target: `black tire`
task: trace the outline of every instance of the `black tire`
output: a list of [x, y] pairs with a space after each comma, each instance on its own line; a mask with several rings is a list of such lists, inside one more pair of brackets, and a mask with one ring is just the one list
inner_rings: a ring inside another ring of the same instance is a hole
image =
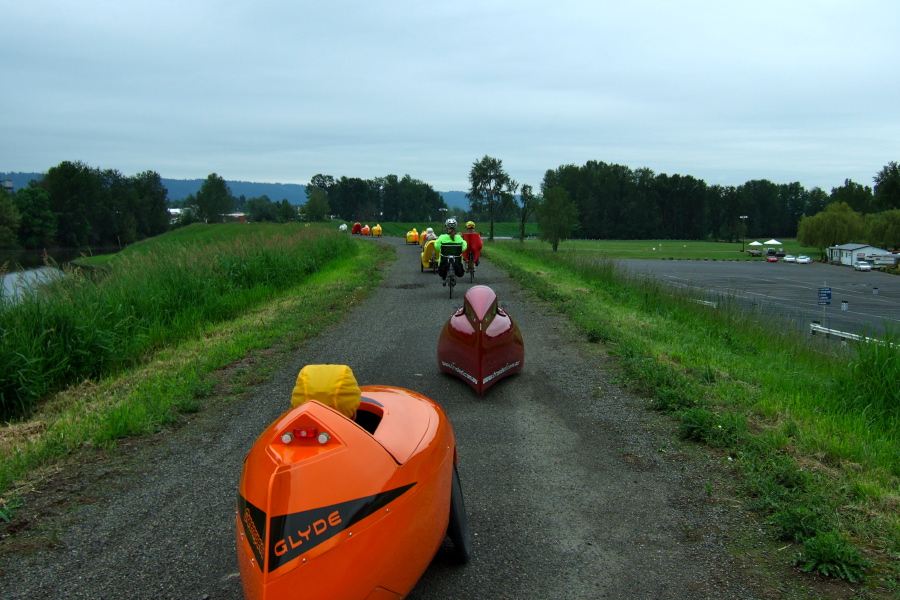
[[421, 260], [420, 262], [420, 266], [421, 272], [424, 272], [424, 267], [421, 263]]
[[449, 290], [449, 297], [452, 298], [453, 290], [454, 287], [456, 282], [455, 281], [455, 276], [449, 275], [449, 273], [447, 279], [447, 283]]
[[463, 496], [457, 468], [454, 464], [453, 469], [451, 488], [450, 513], [447, 534], [453, 545], [453, 558], [460, 563], [465, 563], [469, 561], [471, 554], [471, 539], [467, 521]]

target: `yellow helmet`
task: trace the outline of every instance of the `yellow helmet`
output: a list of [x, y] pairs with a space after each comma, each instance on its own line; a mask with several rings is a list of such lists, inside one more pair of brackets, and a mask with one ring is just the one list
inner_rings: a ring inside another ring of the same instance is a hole
[[466, 224], [466, 228], [473, 228], [475, 227], [475, 223], [472, 221], [468, 221]]

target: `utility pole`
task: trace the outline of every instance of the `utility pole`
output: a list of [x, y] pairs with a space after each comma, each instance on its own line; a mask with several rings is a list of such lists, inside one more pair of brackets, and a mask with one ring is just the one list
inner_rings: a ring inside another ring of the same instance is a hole
[[742, 236], [741, 234], [742, 242], [742, 249], [741, 251], [743, 254], [744, 250], [745, 233], [746, 227], [746, 220], [748, 217], [747, 215], [743, 215], [739, 217], [741, 219], [742, 227], [741, 225], [741, 230]]

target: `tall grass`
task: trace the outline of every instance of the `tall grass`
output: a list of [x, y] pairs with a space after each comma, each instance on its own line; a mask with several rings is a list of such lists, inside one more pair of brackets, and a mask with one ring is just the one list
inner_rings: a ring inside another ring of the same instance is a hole
[[857, 556], [839, 546], [852, 539], [885, 556], [900, 557], [900, 397], [897, 384], [900, 367], [897, 342], [862, 344], [853, 353], [824, 351], [773, 313], [764, 310], [749, 313], [725, 294], [713, 309], [688, 290], [676, 290], [653, 278], [631, 274], [610, 261], [581, 253], [552, 252], [536, 245], [500, 243], [487, 246], [487, 257], [546, 300], [552, 302], [583, 330], [588, 341], [604, 343], [617, 359], [630, 386], [649, 395], [656, 409], [667, 411], [677, 419], [682, 437], [727, 451], [741, 469], [750, 506], [786, 539], [805, 544], [796, 561], [804, 570], [859, 576], [866, 562], [833, 565], [828, 561]]
[[202, 326], [229, 319], [293, 286], [335, 259], [351, 255], [354, 243], [346, 236], [316, 228], [285, 227], [282, 234], [263, 236], [249, 236], [200, 244], [174, 244], [144, 253], [135, 253], [114, 261], [109, 271], [68, 268], [66, 277], [28, 294], [17, 303], [0, 303], [0, 403], [0, 418], [9, 419], [24, 415], [42, 397], [72, 383], [113, 373], [139, 360], [145, 353], [196, 333]]

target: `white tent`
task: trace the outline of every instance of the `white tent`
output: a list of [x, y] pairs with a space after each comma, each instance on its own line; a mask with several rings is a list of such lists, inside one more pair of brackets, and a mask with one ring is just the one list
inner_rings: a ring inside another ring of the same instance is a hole
[[747, 244], [750, 246], [760, 246], [764, 245], [760, 242], [758, 241], [754, 241]]
[[774, 239], [770, 239], [763, 244], [766, 245], [776, 245], [780, 246], [783, 244], [779, 241]]

